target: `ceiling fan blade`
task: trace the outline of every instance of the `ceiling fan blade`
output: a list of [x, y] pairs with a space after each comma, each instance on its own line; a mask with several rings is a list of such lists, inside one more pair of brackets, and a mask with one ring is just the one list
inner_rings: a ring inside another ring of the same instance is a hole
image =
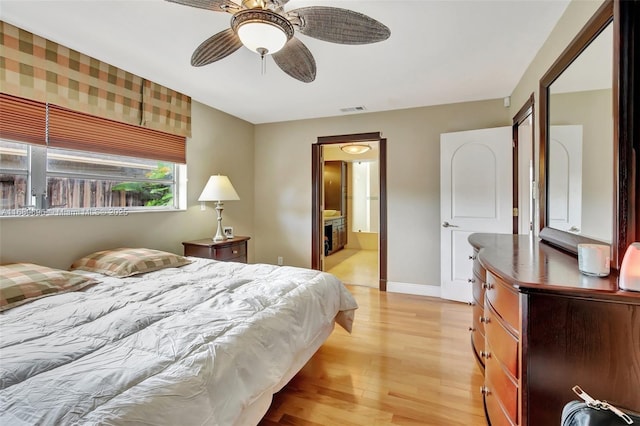
[[315, 80], [316, 72], [316, 65], [314, 57], [305, 45], [297, 38], [293, 37], [287, 43], [284, 48], [272, 55], [275, 62], [286, 74], [302, 82], [309, 83]]
[[342, 44], [364, 44], [373, 43], [385, 40], [391, 35], [388, 27], [376, 20], [358, 12], [339, 8], [319, 6], [312, 6], [292, 10], [285, 15], [296, 26], [302, 34], [325, 41]]
[[178, 4], [209, 10], [219, 12], [223, 12], [234, 13], [242, 9], [242, 7], [236, 3], [230, 0], [166, 0], [166, 1]]
[[242, 45], [241, 41], [234, 31], [230, 28], [214, 35], [203, 42], [196, 48], [191, 58], [191, 65], [197, 67], [209, 64], [224, 58], [239, 49]]

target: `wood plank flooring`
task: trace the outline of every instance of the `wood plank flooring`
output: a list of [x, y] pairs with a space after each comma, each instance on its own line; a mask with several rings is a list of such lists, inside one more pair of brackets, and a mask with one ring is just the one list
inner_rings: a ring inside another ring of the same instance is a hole
[[378, 259], [379, 254], [377, 250], [365, 250], [349, 249], [345, 248], [325, 257], [325, 270], [339, 278], [342, 282], [356, 285], [379, 288]]
[[338, 326], [326, 342], [306, 365], [281, 392], [275, 395], [272, 406], [260, 426], [287, 425], [486, 425], [481, 396], [482, 375], [472, 355], [468, 328], [472, 320], [471, 306], [433, 298], [380, 292], [369, 287], [348, 286], [359, 303], [352, 335]]

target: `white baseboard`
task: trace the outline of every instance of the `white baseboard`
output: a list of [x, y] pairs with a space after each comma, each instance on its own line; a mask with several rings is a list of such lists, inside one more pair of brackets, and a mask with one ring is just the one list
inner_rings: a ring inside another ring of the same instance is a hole
[[436, 297], [441, 297], [441, 287], [433, 285], [406, 283], [395, 282], [387, 281], [387, 292], [410, 294], [416, 295]]

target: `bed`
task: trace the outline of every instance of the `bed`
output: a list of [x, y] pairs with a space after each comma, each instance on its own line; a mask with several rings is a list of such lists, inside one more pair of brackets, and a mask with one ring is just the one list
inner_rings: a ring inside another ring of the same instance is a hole
[[73, 270], [74, 276], [88, 279], [88, 285], [20, 304], [0, 313], [0, 424], [13, 425], [113, 424], [186, 425], [256, 425], [268, 409], [273, 395], [288, 382], [330, 335], [336, 322], [350, 332], [357, 303], [338, 279], [327, 273], [301, 268], [227, 262], [185, 257], [183, 266], [164, 265], [161, 269], [125, 277], [117, 277], [87, 270]]

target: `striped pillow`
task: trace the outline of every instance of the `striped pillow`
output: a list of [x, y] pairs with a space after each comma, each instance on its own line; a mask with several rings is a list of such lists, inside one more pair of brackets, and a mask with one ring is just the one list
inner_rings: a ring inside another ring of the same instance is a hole
[[78, 290], [98, 282], [92, 278], [71, 272], [46, 267], [39, 265], [27, 263], [14, 263], [0, 266], [0, 312], [34, 300], [59, 293]]
[[119, 248], [109, 250], [99, 251], [86, 256], [76, 261], [71, 265], [70, 269], [74, 269], [100, 273], [102, 274], [121, 278], [172, 267], [177, 267], [192, 263], [187, 258], [171, 253], [145, 248]]

